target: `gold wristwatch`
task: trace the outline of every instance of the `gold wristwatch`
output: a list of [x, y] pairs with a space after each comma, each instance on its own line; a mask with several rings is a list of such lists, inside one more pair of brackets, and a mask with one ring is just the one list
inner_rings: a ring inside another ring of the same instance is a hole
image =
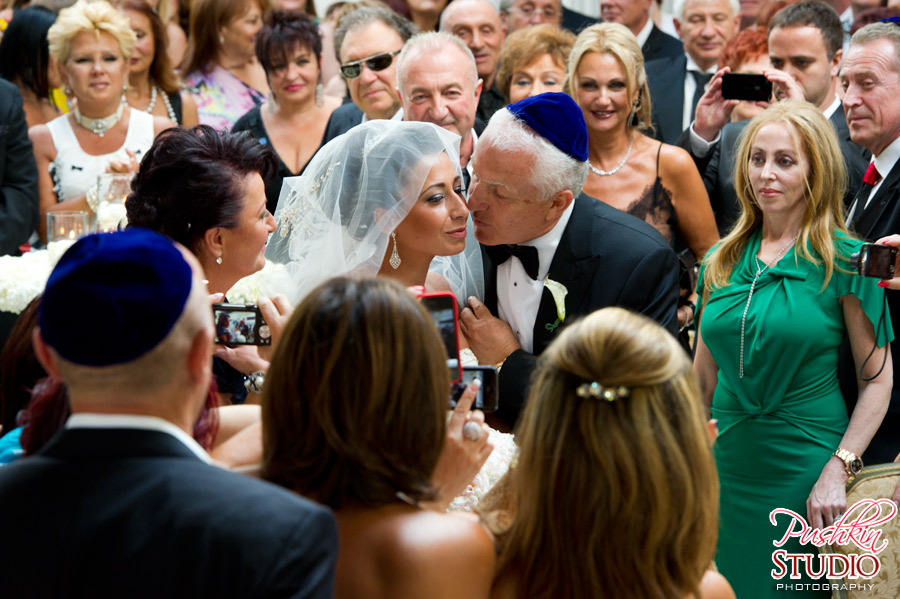
[[840, 447], [832, 454], [844, 462], [847, 474], [848, 474], [851, 480], [862, 472], [863, 468], [863, 461], [853, 453]]

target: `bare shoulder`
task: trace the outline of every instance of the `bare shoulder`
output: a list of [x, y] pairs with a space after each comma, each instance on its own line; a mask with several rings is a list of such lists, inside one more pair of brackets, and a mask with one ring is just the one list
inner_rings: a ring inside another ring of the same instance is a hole
[[34, 147], [34, 152], [36, 156], [50, 160], [54, 159], [56, 155], [56, 150], [49, 127], [45, 124], [38, 124], [29, 128], [28, 135]]
[[660, 170], [663, 175], [676, 176], [689, 168], [696, 171], [696, 166], [694, 161], [688, 152], [682, 148], [667, 144], [662, 144], [660, 151]]
[[186, 128], [195, 126], [199, 124], [199, 117], [196, 103], [193, 97], [187, 91], [181, 91], [180, 95], [182, 103], [182, 126]]
[[172, 128], [177, 126], [172, 120], [167, 117], [161, 116], [153, 116], [154, 128], [154, 135], [157, 135], [161, 132], [167, 129]]
[[429, 589], [428, 597], [488, 597], [494, 572], [495, 556], [493, 543], [487, 531], [475, 520], [427, 511], [423, 511], [394, 522], [389, 533], [383, 537], [383, 550], [381, 554], [381, 570], [388, 579], [389, 587], [406, 588], [409, 596], [423, 596], [422, 590]]
[[701, 599], [735, 599], [736, 596], [731, 586], [722, 574], [713, 570], [707, 570], [701, 581], [700, 588]]

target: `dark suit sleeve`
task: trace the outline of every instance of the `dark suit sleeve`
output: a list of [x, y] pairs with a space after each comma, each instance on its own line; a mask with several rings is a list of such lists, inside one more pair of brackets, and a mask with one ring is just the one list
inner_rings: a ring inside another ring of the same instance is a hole
[[293, 525], [286, 536], [277, 561], [269, 570], [263, 594], [258, 596], [273, 599], [330, 599], [334, 597], [335, 564], [338, 550], [337, 539], [337, 526], [334, 518], [330, 511], [319, 506], [310, 507], [309, 517]]
[[537, 370], [537, 356], [520, 349], [515, 351], [503, 362], [498, 376], [499, 394], [499, 405], [495, 415], [511, 427], [514, 427], [522, 410], [531, 385], [533, 373]]
[[38, 176], [21, 97], [17, 89], [3, 81], [0, 90], [0, 106], [0, 255], [16, 254], [19, 246], [26, 241], [36, 228], [39, 216], [38, 199]]
[[652, 319], [668, 330], [674, 335], [678, 334], [677, 307], [679, 291], [679, 270], [677, 255], [668, 247], [661, 247], [657, 250], [649, 253], [634, 267], [622, 288], [621, 296], [615, 305], [636, 311]]

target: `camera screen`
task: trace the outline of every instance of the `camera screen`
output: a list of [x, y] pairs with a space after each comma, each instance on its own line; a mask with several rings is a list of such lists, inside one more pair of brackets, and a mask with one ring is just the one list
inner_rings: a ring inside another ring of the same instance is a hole
[[451, 380], [457, 380], [459, 376], [459, 351], [457, 337], [457, 323], [453, 300], [449, 297], [431, 296], [422, 297], [422, 303], [433, 319], [447, 351], [447, 365], [450, 372]]

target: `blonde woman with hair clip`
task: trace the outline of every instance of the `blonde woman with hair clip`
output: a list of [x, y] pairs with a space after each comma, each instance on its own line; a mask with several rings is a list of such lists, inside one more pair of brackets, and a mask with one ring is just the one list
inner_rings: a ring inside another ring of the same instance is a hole
[[[583, 192], [654, 226], [680, 255], [684, 264], [691, 268], [719, 238], [712, 210], [703, 182], [689, 154], [680, 148], [662, 143], [645, 135], [650, 126], [650, 97], [640, 45], [627, 27], [613, 22], [590, 26], [579, 34], [568, 60], [568, 73], [564, 89], [580, 106], [584, 114], [589, 136], [589, 171]], [[678, 311], [678, 321], [681, 328], [690, 323], [696, 299], [690, 284], [683, 285]]]
[[136, 172], [141, 155], [148, 150], [158, 132], [176, 125], [171, 120], [129, 108], [124, 97], [127, 86], [130, 59], [135, 49], [135, 37], [127, 18], [105, 1], [87, 2], [83, 0], [63, 10], [48, 31], [49, 51], [58, 66], [63, 87], [74, 105], [72, 111], [45, 124], [36, 125], [29, 130], [38, 171], [40, 218], [37, 230], [42, 239], [46, 234], [46, 212], [58, 210], [95, 210], [96, 204], [88, 198], [88, 192], [103, 172]]
[[519, 598], [584, 597], [625, 599], [734, 598], [725, 579], [709, 571], [714, 554], [718, 515], [718, 483], [711, 449], [716, 423], [706, 421], [690, 360], [671, 334], [646, 317], [618, 308], [604, 308], [567, 327], [544, 353], [516, 437], [520, 450], [518, 462], [503, 484], [484, 500], [482, 512], [490, 530], [496, 534], [500, 554], [492, 595], [494, 599]]
[[[721, 520], [716, 563], [741, 597], [779, 597], [774, 576], [773, 543], [784, 537], [789, 518], [780, 517], [773, 527], [768, 518], [773, 509], [787, 508], [805, 517], [810, 527], [820, 529], [833, 525], [848, 508], [845, 487], [862, 466], [859, 460], [886, 413], [892, 386], [892, 365], [888, 343], [894, 336], [883, 290], [876, 286], [877, 280], [856, 275], [849, 257], [863, 245], [846, 231], [843, 199], [847, 176], [834, 128], [814, 105], [800, 101], [784, 101], [771, 106], [746, 124], [736, 156], [735, 186], [742, 213], [730, 233], [710, 253], [700, 271], [697, 350], [694, 363], [705, 401], [719, 422], [720, 434], [715, 453], [722, 489], [720, 510]], [[849, 338], [859, 385], [858, 401], [850, 417], [837, 380], [838, 347]], [[791, 597], [826, 597], [831, 593], [812, 589], [814, 580], [801, 568], [802, 579], [784, 579], [797, 586]], [[789, 554], [816, 553], [814, 548], [793, 537], [781, 548]]]

